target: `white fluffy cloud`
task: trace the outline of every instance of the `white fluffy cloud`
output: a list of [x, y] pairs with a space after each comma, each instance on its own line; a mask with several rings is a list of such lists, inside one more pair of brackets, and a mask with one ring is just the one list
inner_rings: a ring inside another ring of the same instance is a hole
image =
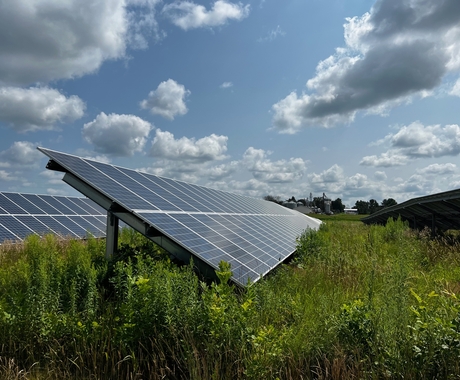
[[202, 163], [210, 161], [221, 160], [226, 158], [225, 154], [227, 150], [227, 145], [228, 137], [226, 136], [212, 134], [208, 136], [198, 139], [183, 137], [175, 139], [173, 134], [169, 132], [157, 129], [155, 137], [152, 144], [150, 155], [157, 158], [178, 161], [187, 161], [195, 163]]
[[156, 6], [161, 3], [161, 0], [127, 0], [126, 2], [127, 8], [126, 8], [128, 24], [129, 28], [127, 36], [128, 45], [134, 49], [145, 49], [148, 47], [149, 39], [153, 38], [156, 42], [166, 36], [165, 32], [161, 31], [155, 17], [156, 15]]
[[387, 175], [386, 174], [384, 171], [376, 171], [374, 174], [374, 178], [378, 181], [385, 181], [387, 179]]
[[131, 156], [136, 152], [142, 151], [152, 127], [150, 123], [136, 116], [132, 115], [106, 114], [101, 112], [94, 120], [84, 125], [82, 133], [86, 141], [95, 146], [95, 150], [100, 153], [117, 156]]
[[320, 173], [321, 174], [312, 173], [308, 176], [311, 183], [334, 183], [342, 181], [344, 178], [344, 173], [343, 168], [342, 168], [336, 164], [333, 165], [333, 166], [326, 170]]
[[353, 120], [357, 111], [364, 110], [368, 112], [381, 113], [390, 107], [408, 100], [416, 94], [425, 94], [439, 85], [447, 73], [456, 73], [460, 67], [460, 27], [458, 21], [460, 17], [460, 8], [457, 0], [447, 0], [431, 3], [424, 0], [402, 0], [395, 3], [393, 0], [378, 0], [369, 13], [362, 16], [348, 19], [345, 25], [345, 48], [337, 48], [336, 53], [318, 64], [315, 77], [307, 81], [308, 94], [291, 93], [272, 107], [274, 112], [273, 127], [284, 133], [294, 133], [305, 127], [316, 125], [328, 127], [338, 123], [347, 123]]
[[239, 3], [232, 3], [225, 0], [218, 0], [213, 3], [212, 9], [208, 11], [204, 6], [188, 1], [177, 1], [173, 3], [165, 5], [163, 8], [163, 13], [177, 26], [185, 30], [203, 27], [214, 27], [224, 25], [230, 20], [241, 20], [247, 17], [250, 11], [250, 6]]
[[1, 152], [0, 153], [0, 167], [15, 167], [34, 168], [38, 166], [44, 157], [36, 148], [37, 145], [27, 141], [15, 141], [11, 147]]
[[188, 110], [184, 100], [191, 92], [182, 85], [171, 79], [169, 79], [160, 83], [156, 90], [150, 92], [147, 99], [143, 100], [140, 104], [141, 108], [150, 110], [151, 113], [159, 115], [169, 120], [173, 120], [175, 116], [187, 114]]
[[40, 175], [45, 178], [48, 184], [55, 186], [66, 185], [66, 183], [62, 181], [63, 175], [63, 173], [55, 171], [47, 170], [40, 172]]
[[15, 87], [4, 87], [0, 89], [0, 120], [6, 123], [19, 132], [56, 129], [57, 124], [68, 122], [72, 122], [82, 117], [86, 107], [84, 102], [77, 96], [73, 96], [67, 97], [56, 90], [46, 87], [34, 87], [26, 89]]
[[366, 156], [360, 161], [360, 165], [366, 166], [383, 167], [387, 167], [402, 166], [408, 164], [408, 157], [393, 151], [389, 152], [385, 152], [379, 156], [376, 155]]
[[433, 164], [423, 168], [419, 169], [416, 170], [418, 174], [434, 176], [432, 175], [442, 175], [451, 174], [455, 173], [457, 168], [455, 164], [451, 163], [446, 163], [444, 164]]
[[90, 0], [70, 0], [65, 2], [42, 0], [15, 0], [3, 5], [0, 16], [0, 83], [27, 84], [39, 81], [44, 82], [60, 78], [71, 78], [93, 72], [98, 69], [104, 60], [123, 56], [126, 48], [125, 41], [128, 25], [123, 0], [94, 1]]
[[229, 163], [214, 166], [206, 169], [205, 175], [212, 181], [218, 181], [228, 177], [233, 174], [237, 172], [241, 164], [237, 161], [232, 161]]
[[389, 134], [375, 145], [389, 144], [389, 150], [383, 153], [379, 156], [375, 155], [364, 157], [360, 163], [361, 165], [387, 167], [404, 165], [408, 163], [410, 159], [419, 158], [436, 158], [444, 156], [456, 156], [460, 154], [460, 126], [455, 124], [447, 125], [443, 127], [439, 125], [425, 126], [419, 122], [415, 122], [407, 126], [403, 126], [395, 133]]
[[18, 178], [10, 175], [12, 174], [4, 170], [0, 170], [0, 180], [5, 181], [14, 181], [18, 179]]
[[302, 177], [306, 170], [306, 162], [301, 158], [291, 158], [288, 160], [283, 159], [276, 161], [272, 161], [267, 157], [272, 153], [259, 149], [249, 147], [243, 155], [243, 162], [245, 166], [252, 174], [254, 178], [263, 182], [276, 183], [294, 182]]
[[0, 85], [26, 85], [39, 82], [44, 83], [61, 78], [72, 78], [95, 72], [105, 60], [125, 57], [127, 47], [145, 48], [149, 37], [158, 33], [158, 27], [155, 18], [155, 6], [161, 1], [157, 0], [74, 0], [59, 1], [38, 0], [16, 0], [2, 2], [0, 16]]

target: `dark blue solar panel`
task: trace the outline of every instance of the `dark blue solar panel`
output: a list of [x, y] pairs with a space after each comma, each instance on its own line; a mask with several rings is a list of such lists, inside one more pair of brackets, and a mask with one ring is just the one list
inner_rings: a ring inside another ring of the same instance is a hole
[[[89, 199], [72, 197], [26, 194], [6, 192], [7, 193], [0, 193], [0, 200], [6, 205], [9, 210], [0, 208], [0, 219], [3, 223], [0, 222], [0, 245], [5, 240], [21, 240], [32, 233], [42, 236], [47, 233], [55, 233], [62, 236], [81, 237], [85, 237], [87, 231], [98, 237], [105, 236], [106, 211]], [[51, 215], [60, 217], [56, 220]], [[76, 231], [76, 233], [71, 232], [73, 227]], [[82, 218], [84, 214], [88, 219]]]
[[105, 235], [104, 232], [99, 229], [93, 224], [85, 218], [81, 216], [69, 216], [69, 219], [78, 224], [85, 232], [85, 234], [81, 236], [86, 236], [88, 232], [89, 233], [94, 236], [97, 237], [101, 237], [99, 236]]
[[20, 238], [23, 239], [27, 236], [33, 233], [33, 230], [32, 230], [18, 220], [13, 216], [9, 215], [0, 215], [0, 224], [7, 228], [10, 231]]
[[82, 159], [78, 157], [62, 154], [57, 152], [53, 152], [53, 156], [60, 164], [69, 169], [76, 175], [81, 178], [84, 178], [91, 182], [94, 187], [101, 191], [105, 195], [110, 194], [115, 197], [122, 204], [131, 209], [148, 209], [153, 206], [125, 187], [111, 179], [102, 172]]
[[52, 207], [58, 211], [57, 215], [58, 214], [63, 214], [70, 215], [75, 214], [74, 212], [54, 197], [49, 195], [41, 195], [40, 197], [46, 202], [52, 206]]
[[16, 220], [17, 219], [37, 234], [42, 236], [43, 235], [47, 233], [54, 233], [54, 231], [50, 230], [50, 228], [42, 223], [37, 219], [33, 216], [29, 215], [20, 215], [16, 216]]
[[271, 202], [242, 196], [187, 183], [80, 158], [40, 148], [39, 149], [83, 182], [123, 207], [141, 223], [147, 223], [212, 267], [217, 269], [221, 259], [232, 264], [233, 280], [244, 286], [248, 279], [255, 281], [276, 266], [294, 252], [296, 245], [296, 238], [307, 228], [318, 228], [320, 222]]
[[74, 214], [81, 215], [86, 213], [86, 211], [84, 209], [77, 205], [70, 199], [66, 197], [62, 196], [54, 196], [55, 198], [65, 206], [71, 210], [73, 215]]
[[206, 206], [195, 197], [188, 196], [186, 192], [182, 191], [175, 181], [164, 178], [157, 177], [158, 183], [160, 186], [164, 188], [172, 194], [176, 195], [179, 198], [183, 200], [186, 204], [190, 205], [190, 209], [181, 208], [185, 211], [191, 211], [212, 212], [212, 210]]
[[71, 216], [59, 216], [59, 215], [54, 217], [56, 220], [67, 228], [72, 231], [72, 233], [76, 235], [81, 238], [85, 237], [87, 236], [87, 232], [85, 228], [76, 223], [75, 221], [71, 219]]
[[83, 216], [83, 218], [92, 224], [98, 229], [105, 235], [106, 227], [106, 217], [104, 216]]
[[84, 202], [84, 198], [69, 198], [69, 200], [73, 202], [76, 206], [83, 210], [81, 214], [82, 215], [90, 215], [101, 214], [102, 211], [105, 215], [106, 211], [102, 209], [103, 210], [96, 211], [96, 209], [90, 206], [88, 203]]
[[151, 191], [150, 201], [155, 203], [158, 208], [165, 211], [180, 211], [180, 208], [173, 203], [177, 203], [176, 197], [154, 183], [147, 178], [143, 175], [135, 171], [128, 169], [120, 168], [118, 169], [138, 183], [147, 188]]
[[14, 203], [1, 193], [0, 194], [0, 207], [6, 211], [6, 213], [11, 214], [27, 214], [27, 212], [22, 208]]
[[[150, 183], [147, 185], [150, 187], [158, 194], [164, 198], [170, 200], [179, 210], [191, 212], [194, 211], [199, 211], [199, 209], [193, 206], [185, 200], [183, 198], [182, 194], [178, 193], [171, 192], [172, 188], [168, 188], [167, 184], [163, 182], [156, 176], [144, 173], [140, 174], [148, 179]], [[166, 208], [162, 211], [170, 210]]]
[[85, 198], [79, 198], [81, 201], [82, 202], [86, 204], [93, 210], [95, 210], [95, 213], [94, 211], [90, 211], [90, 214], [93, 215], [99, 215], [97, 214], [106, 215], [107, 213], [107, 211], [96, 203], [89, 199]]
[[39, 208], [46, 214], [60, 214], [60, 213], [57, 209], [53, 207], [48, 203], [44, 200], [43, 200], [41, 196], [29, 194], [23, 194], [21, 195]]
[[2, 225], [0, 223], [0, 243], [4, 242], [6, 240], [15, 241], [19, 238], [10, 231]]
[[130, 177], [123, 172], [110, 165], [102, 163], [91, 161], [91, 165], [95, 167], [109, 177], [127, 188], [131, 191], [138, 197], [142, 198], [144, 201], [148, 202], [144, 209], [148, 209], [159, 210], [153, 203], [148, 201], [156, 195], [150, 189], [135, 181]]
[[[222, 204], [222, 200], [215, 199], [203, 192], [203, 188], [198, 186], [178, 181], [174, 181], [174, 186], [179, 190], [195, 199], [201, 204], [205, 206], [210, 212], [229, 212], [229, 208]], [[172, 180], [167, 180], [172, 182]], [[199, 211], [204, 211], [204, 209], [202, 210]]]
[[[68, 228], [67, 228], [62, 224], [58, 222], [55, 218], [56, 216], [54, 217], [46, 215], [41, 215], [36, 216], [36, 220], [37, 219], [44, 224], [50, 229], [54, 231], [57, 234], [64, 237], [78, 237], [78, 235], [74, 233]], [[64, 217], [65, 219], [65, 216], [61, 216], [59, 217]]]
[[4, 197], [5, 196], [14, 203], [26, 211], [30, 214], [44, 214], [45, 212], [38, 207], [20, 194], [18, 193], [3, 193]]

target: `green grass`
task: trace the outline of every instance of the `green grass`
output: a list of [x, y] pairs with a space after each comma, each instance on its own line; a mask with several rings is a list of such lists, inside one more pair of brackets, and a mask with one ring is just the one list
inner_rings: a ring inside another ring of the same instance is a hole
[[307, 215], [324, 221], [345, 221], [356, 222], [360, 222], [362, 218], [363, 218], [369, 215], [357, 215], [341, 213], [339, 214], [330, 215], [322, 214], [309, 214]]
[[431, 240], [428, 232], [414, 233], [402, 222], [389, 222], [386, 227], [351, 223], [347, 220], [327, 219], [318, 232], [306, 232], [298, 239], [298, 252], [289, 265], [282, 265], [271, 274], [242, 291], [228, 284], [231, 269], [223, 262], [219, 273], [220, 283], [204, 284], [196, 275], [192, 264], [180, 267], [170, 262], [166, 253], [144, 238], [130, 230], [122, 231], [120, 238], [120, 254], [109, 264], [104, 259], [104, 242], [100, 240], [81, 241], [29, 238], [24, 245], [1, 245], [0, 250], [0, 379], [66, 379], [322, 379], [391, 378], [424, 379], [460, 377], [459, 357], [460, 353], [460, 256], [457, 240]]

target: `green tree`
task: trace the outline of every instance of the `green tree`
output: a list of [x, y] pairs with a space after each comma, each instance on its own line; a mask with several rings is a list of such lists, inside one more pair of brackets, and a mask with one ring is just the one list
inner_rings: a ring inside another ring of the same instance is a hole
[[369, 213], [372, 214], [380, 209], [379, 203], [374, 199], [370, 199], [369, 204]]
[[392, 198], [387, 198], [389, 199], [384, 199], [381, 204], [382, 209], [383, 208], [393, 206], [397, 204], [396, 200], [395, 200]]
[[356, 201], [354, 208], [355, 208], [358, 210], [358, 214], [369, 214], [369, 203], [368, 201], [358, 200], [360, 201]]
[[335, 199], [337, 200], [332, 201], [331, 206], [331, 207], [333, 211], [342, 213], [344, 211], [345, 207], [342, 203], [342, 202], [340, 198]]

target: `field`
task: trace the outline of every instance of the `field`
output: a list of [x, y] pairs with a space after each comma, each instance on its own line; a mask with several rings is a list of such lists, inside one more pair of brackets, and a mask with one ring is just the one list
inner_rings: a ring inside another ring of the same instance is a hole
[[369, 215], [356, 215], [350, 214], [341, 213], [337, 214], [330, 215], [322, 214], [309, 214], [307, 215], [318, 219], [319, 219], [323, 221], [343, 221], [356, 222], [360, 222], [362, 218], [363, 218]]
[[0, 379], [79, 379], [385, 379], [452, 379], [460, 377], [460, 259], [458, 241], [453, 238], [431, 239], [428, 232], [415, 233], [400, 221], [390, 222], [385, 226], [367, 226], [357, 221], [343, 220], [337, 216], [330, 216], [318, 232], [307, 232], [298, 239], [298, 252], [291, 261], [243, 291], [228, 283], [231, 268], [222, 263], [219, 273], [220, 283], [208, 283], [199, 278], [193, 270], [193, 264], [180, 266], [170, 261], [166, 253], [131, 230], [122, 230], [118, 256], [108, 264], [104, 258], [105, 244], [103, 240], [78, 241], [31, 237], [22, 245], [3, 244], [0, 248]]

